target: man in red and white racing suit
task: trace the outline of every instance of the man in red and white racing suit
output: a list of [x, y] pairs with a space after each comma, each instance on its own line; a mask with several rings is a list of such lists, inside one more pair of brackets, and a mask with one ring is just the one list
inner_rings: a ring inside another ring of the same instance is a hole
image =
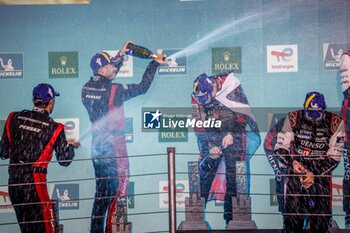
[[53, 207], [48, 193], [46, 184], [47, 168], [55, 151], [58, 163], [63, 166], [68, 166], [72, 161], [75, 155], [74, 148], [79, 146], [80, 142], [67, 142], [66, 139], [63, 125], [54, 121], [50, 116], [55, 104], [55, 96], [59, 95], [50, 84], [40, 84], [33, 89], [33, 102], [35, 107], [31, 110], [26, 110], [10, 113], [7, 119], [3, 135], [0, 144], [0, 155], [1, 159], [10, 159], [8, 171], [9, 175], [9, 194], [12, 205], [13, 204], [17, 219], [22, 233], [52, 233], [56, 232], [54, 222]]
[[326, 107], [323, 95], [317, 92], [311, 92], [306, 95], [306, 99], [304, 105], [304, 110], [289, 112], [285, 120], [281, 131], [278, 135], [278, 141], [275, 147], [275, 151], [280, 157], [280, 161], [286, 165], [292, 172], [287, 176], [285, 197], [284, 228], [287, 232], [302, 232], [305, 217], [309, 218], [311, 232], [316, 233], [325, 232], [329, 232], [331, 224], [332, 205], [331, 204], [331, 179], [332, 171], [338, 166], [342, 153], [345, 133], [343, 120], [338, 115], [325, 111]]

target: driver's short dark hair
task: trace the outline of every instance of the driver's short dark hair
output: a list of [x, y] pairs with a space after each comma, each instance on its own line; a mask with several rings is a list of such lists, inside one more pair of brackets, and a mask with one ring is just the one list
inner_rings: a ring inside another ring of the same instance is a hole
[[49, 101], [45, 101], [47, 102], [34, 102], [34, 106], [40, 108], [45, 108], [49, 105]]

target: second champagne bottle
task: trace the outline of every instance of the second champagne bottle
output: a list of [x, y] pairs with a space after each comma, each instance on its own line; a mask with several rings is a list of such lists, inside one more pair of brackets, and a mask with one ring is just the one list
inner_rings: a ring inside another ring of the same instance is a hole
[[[126, 48], [129, 50], [126, 53], [126, 54], [137, 57], [145, 59], [156, 59], [158, 58], [156, 54], [155, 54], [150, 50], [142, 46], [136, 45], [132, 43], [129, 43]], [[162, 59], [165, 60], [165, 58]]]

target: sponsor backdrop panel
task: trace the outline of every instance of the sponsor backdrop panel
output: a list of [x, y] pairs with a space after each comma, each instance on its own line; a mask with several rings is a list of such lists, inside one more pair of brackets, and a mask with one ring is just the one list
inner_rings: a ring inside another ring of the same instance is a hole
[[327, 70], [335, 70], [339, 69], [339, 65], [340, 59], [341, 54], [349, 50], [350, 48], [350, 43], [335, 43], [337, 44], [324, 43], [323, 46], [323, 61], [324, 69]]
[[297, 72], [298, 70], [298, 60], [297, 45], [283, 45], [279, 46], [267, 46], [267, 71], [268, 73], [279, 72], [285, 72], [283, 73], [292, 72]]
[[50, 191], [49, 193], [52, 200], [58, 200], [59, 204], [60, 210], [66, 210], [79, 209], [79, 184], [65, 183], [67, 184], [51, 184], [49, 189]]
[[[160, 66], [148, 93], [125, 102], [126, 122], [127, 145], [130, 158], [130, 170], [135, 200], [129, 200], [130, 219], [133, 223], [133, 232], [168, 232], [168, 215], [161, 212], [167, 209], [160, 206], [167, 202], [158, 192], [164, 192], [167, 186], [164, 182], [167, 178], [166, 147], [176, 146], [176, 168], [182, 199], [188, 190], [187, 161], [198, 161], [198, 146], [193, 130], [181, 131], [169, 127], [163, 136], [154, 114], [161, 108], [191, 108], [191, 97], [194, 78], [203, 72], [209, 75], [233, 70], [239, 79], [252, 107], [266, 109], [275, 108], [298, 108], [302, 106], [306, 92], [314, 90], [324, 93], [329, 107], [339, 108], [342, 100], [339, 84], [337, 66], [340, 52], [349, 49], [350, 39], [347, 30], [350, 20], [347, 14], [350, 4], [349, 0], [327, 1], [266, 1], [246, 0], [186, 1], [176, 0], [171, 1], [107, 0], [103, 1], [80, 1], [88, 4], [36, 5], [0, 6], [0, 119], [5, 120], [9, 112], [32, 108], [31, 96], [33, 87], [41, 82], [50, 82], [60, 93], [52, 117], [61, 120], [67, 130], [67, 136], [81, 140], [82, 146], [77, 152], [76, 159], [69, 167], [61, 167], [55, 162], [50, 165], [48, 177], [50, 196], [65, 198], [65, 189], [72, 200], [78, 195], [79, 203], [69, 203], [60, 214], [62, 219], [75, 218], [71, 221], [63, 220], [65, 232], [89, 232], [90, 217], [95, 187], [94, 173], [90, 159], [91, 141], [89, 118], [81, 102], [81, 87], [92, 74], [89, 64], [92, 56], [103, 49], [115, 54], [128, 39], [155, 52], [161, 51], [167, 55], [168, 64]], [[282, 222], [276, 205], [270, 205], [270, 179], [275, 178], [261, 147], [251, 161], [251, 174], [270, 174], [266, 176], [251, 176], [252, 209], [253, 213], [275, 213], [274, 215], [252, 214], [259, 228], [282, 228]], [[117, 79], [120, 83], [139, 83], [149, 60], [125, 57], [125, 63]], [[209, 212], [206, 216], [213, 229], [223, 229], [222, 208], [211, 201], [207, 208]], [[0, 205], [8, 202], [7, 191], [7, 161], [0, 161]], [[15, 215], [7, 210], [0, 213], [0, 232], [19, 233], [18, 225], [6, 225], [2, 223], [15, 222]], [[334, 214], [343, 214], [340, 199], [334, 199]], [[333, 185], [333, 193], [342, 193], [341, 180], [336, 180]], [[334, 173], [341, 179], [343, 172], [343, 162]], [[339, 225], [344, 226], [343, 216], [335, 216]], [[178, 224], [185, 215], [178, 213]], [[151, 110], [144, 116], [144, 106]], [[263, 140], [267, 129], [260, 132]], [[154, 211], [156, 214], [138, 215]], [[0, 120], [0, 128], [5, 123]], [[180, 153], [191, 153], [184, 156]]]
[[161, 53], [166, 55], [167, 57], [167, 64], [162, 64], [158, 70], [158, 74], [161, 75], [173, 75], [177, 76], [183, 74], [183, 75], [187, 73], [187, 58], [186, 51], [182, 49], [157, 49], [157, 53]]
[[79, 69], [78, 58], [78, 52], [49, 52], [49, 77], [52, 78], [76, 78], [79, 76], [79, 72], [78, 67]]
[[66, 139], [68, 140], [72, 140], [79, 141], [79, 135], [80, 131], [79, 122], [79, 118], [67, 118], [63, 119], [56, 119], [54, 120], [64, 125], [64, 127], [66, 135]]
[[23, 79], [23, 53], [0, 53], [0, 79]]
[[242, 48], [240, 47], [234, 47], [232, 48], [212, 48], [212, 73], [214, 74], [218, 74], [230, 71], [232, 71], [235, 73], [242, 73]]

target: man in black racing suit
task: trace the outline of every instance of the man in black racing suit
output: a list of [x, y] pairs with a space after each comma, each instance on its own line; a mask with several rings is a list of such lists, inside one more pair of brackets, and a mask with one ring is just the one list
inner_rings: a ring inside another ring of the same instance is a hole
[[123, 103], [128, 100], [139, 95], [146, 93], [152, 82], [158, 66], [165, 63], [163, 55], [158, 54], [156, 59], [151, 61], [144, 73], [140, 84], [126, 84], [112, 83], [123, 63], [123, 56], [126, 51], [127, 42], [115, 58], [106, 52], [102, 52], [98, 53], [92, 57], [90, 64], [94, 74], [85, 84], [82, 89], [82, 101], [89, 115], [92, 126], [92, 160], [95, 171], [96, 183], [96, 187], [95, 198], [92, 211], [91, 229], [91, 233], [99, 233], [104, 232], [104, 225], [106, 212], [108, 209], [106, 228], [106, 233], [112, 233], [112, 216], [116, 214], [116, 204], [119, 197], [125, 198], [128, 194], [129, 172], [129, 163], [127, 153], [124, 131], [125, 118]]
[[0, 145], [0, 155], [1, 159], [10, 159], [8, 173], [9, 171], [9, 195], [14, 208], [19, 225], [22, 233], [51, 233], [55, 232], [52, 205], [47, 190], [46, 181], [47, 167], [53, 155], [53, 149], [56, 153], [56, 157], [59, 164], [63, 166], [68, 166], [71, 162], [75, 155], [74, 148], [79, 146], [79, 142], [67, 142], [66, 139], [63, 125], [54, 121], [49, 115], [53, 110], [55, 103], [55, 97], [60, 94], [54, 91], [53, 87], [48, 84], [40, 84], [33, 89], [33, 100], [35, 107], [31, 110], [24, 110], [20, 112], [12, 112], [8, 116]]
[[323, 95], [317, 92], [309, 92], [306, 96], [303, 110], [288, 113], [283, 125], [282, 130], [278, 135], [275, 151], [280, 157], [280, 161], [290, 169], [291, 173], [287, 178], [286, 184], [285, 209], [283, 214], [284, 220], [284, 228], [286, 232], [302, 232], [305, 218], [306, 216], [310, 223], [310, 229], [312, 233], [326, 232], [330, 232], [332, 211], [331, 198], [331, 178], [332, 172], [338, 165], [342, 154], [345, 134], [343, 121], [338, 115], [325, 111], [326, 105]]

